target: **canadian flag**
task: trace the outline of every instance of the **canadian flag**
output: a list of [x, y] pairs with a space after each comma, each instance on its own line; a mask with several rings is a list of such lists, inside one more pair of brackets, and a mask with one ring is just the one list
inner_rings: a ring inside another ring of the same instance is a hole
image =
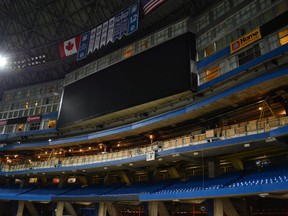
[[64, 58], [70, 55], [77, 53], [79, 48], [80, 42], [80, 35], [79, 35], [75, 37], [65, 41], [59, 44], [60, 56], [62, 58]]

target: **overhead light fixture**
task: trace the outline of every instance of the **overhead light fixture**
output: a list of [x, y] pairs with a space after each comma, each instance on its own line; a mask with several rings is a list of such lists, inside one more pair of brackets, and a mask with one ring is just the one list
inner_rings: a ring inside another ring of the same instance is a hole
[[244, 146], [246, 148], [250, 147], [250, 143], [245, 143]]
[[264, 198], [268, 196], [270, 194], [268, 193], [261, 193], [257, 195], [261, 196], [260, 197]]
[[5, 57], [0, 56], [0, 67], [5, 67], [3, 66], [7, 65], [7, 58]]

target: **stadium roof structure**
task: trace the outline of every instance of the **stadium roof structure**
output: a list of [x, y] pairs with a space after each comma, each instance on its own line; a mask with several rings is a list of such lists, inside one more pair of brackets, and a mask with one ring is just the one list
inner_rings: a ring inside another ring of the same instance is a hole
[[[0, 93], [8, 89], [13, 89], [33, 84], [64, 78], [66, 74], [81, 66], [86, 64], [96, 59], [99, 53], [82, 61], [76, 61], [75, 56], [63, 59], [60, 58], [59, 51], [59, 44], [64, 41], [91, 29], [132, 4], [137, 0], [29, 0], [4, 0], [0, 2], [0, 55], [8, 57], [10, 63], [6, 68], [1, 69], [0, 78]], [[150, 32], [162, 26], [166, 23], [175, 21], [181, 17], [187, 16], [194, 17], [200, 14], [203, 10], [216, 2], [211, 0], [168, 0], [159, 8], [146, 16], [144, 16], [143, 10], [140, 9], [140, 22], [138, 31], [121, 41], [122, 44], [116, 44], [119, 46]]]

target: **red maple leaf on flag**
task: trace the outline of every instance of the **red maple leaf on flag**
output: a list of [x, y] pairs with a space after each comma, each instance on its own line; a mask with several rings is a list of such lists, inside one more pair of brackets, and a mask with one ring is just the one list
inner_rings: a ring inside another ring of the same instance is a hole
[[73, 49], [74, 45], [73, 42], [72, 44], [70, 40], [67, 45], [64, 47], [69, 51], [71, 51]]

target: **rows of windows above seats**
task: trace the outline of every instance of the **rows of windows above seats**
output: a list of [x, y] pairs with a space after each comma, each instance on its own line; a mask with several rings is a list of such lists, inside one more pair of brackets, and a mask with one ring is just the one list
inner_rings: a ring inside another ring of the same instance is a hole
[[19, 89], [9, 90], [4, 92], [3, 98], [0, 104], [0, 119], [9, 119], [35, 115], [41, 115], [49, 113], [58, 111], [61, 95], [63, 88], [63, 80], [59, 80], [47, 83], [39, 85], [31, 86]]
[[[196, 23], [197, 41], [196, 39], [198, 61], [199, 61], [228, 46], [232, 42], [257, 28], [258, 27], [268, 22], [274, 18], [287, 11], [287, 1], [283, 0], [272, 1], [268, 0], [240, 1], [237, 0], [231, 1], [226, 0], [217, 7], [209, 12], [200, 17]], [[244, 7], [238, 10], [240, 2]], [[230, 10], [225, 11], [225, 8], [230, 8]], [[217, 13], [218, 9], [222, 13]], [[218, 24], [215, 24], [216, 20]]]

